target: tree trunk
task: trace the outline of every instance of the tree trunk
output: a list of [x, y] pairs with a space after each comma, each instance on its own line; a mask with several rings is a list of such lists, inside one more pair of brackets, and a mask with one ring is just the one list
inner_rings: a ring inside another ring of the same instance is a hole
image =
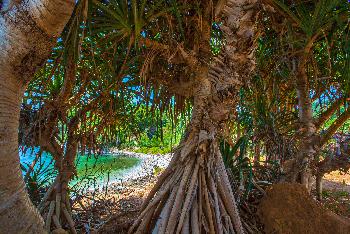
[[[76, 131], [80, 122], [79, 114], [71, 119], [67, 125], [68, 130], [67, 135], [67, 142], [65, 152], [64, 150], [60, 151], [60, 154], [55, 157], [55, 167], [58, 171], [58, 174], [54, 182], [48, 190], [38, 207], [40, 211], [45, 219], [45, 229], [49, 232], [52, 230], [64, 227], [69, 227], [71, 233], [75, 234], [76, 232], [71, 210], [70, 198], [68, 192], [68, 185], [76, 170], [75, 165], [75, 161], [78, 149], [78, 145], [79, 135]], [[51, 145], [58, 144], [55, 139], [51, 138]], [[50, 152], [53, 155], [58, 151]], [[50, 143], [46, 144], [50, 146]]]
[[[298, 163], [300, 163], [300, 169], [301, 183], [306, 186], [306, 188], [310, 189], [309, 186], [310, 186], [309, 182], [311, 174], [309, 166], [310, 162], [314, 159], [314, 156], [316, 152], [314, 148], [316, 129], [313, 119], [312, 112], [313, 114], [309, 90], [308, 80], [306, 72], [306, 68], [303, 63], [299, 67], [298, 72], [297, 85], [297, 89], [299, 112], [299, 119], [301, 124], [301, 128], [299, 129], [301, 136], [301, 140], [300, 149], [298, 157]], [[297, 173], [293, 175], [292, 181], [295, 182]]]
[[0, 228], [2, 233], [44, 233], [43, 224], [42, 219], [36, 209], [31, 202], [25, 190], [25, 186], [20, 168], [18, 149], [18, 133], [20, 106], [23, 93], [27, 84], [32, 78], [37, 68], [41, 66], [49, 55], [58, 35], [68, 20], [74, 6], [74, 1], [66, 1], [58, 0], [52, 1], [46, 0], [31, 0], [15, 5], [5, 13], [0, 15], [0, 133]]
[[158, 233], [179, 233], [191, 228], [191, 233], [201, 233], [201, 231], [208, 233], [222, 233], [224, 229], [230, 233], [236, 232], [241, 233], [243, 232], [241, 223], [235, 201], [218, 146], [218, 138], [219, 131], [218, 118], [226, 118], [228, 112], [220, 112], [224, 109], [218, 103], [213, 101], [211, 95], [211, 91], [212, 85], [208, 78], [208, 69], [203, 68], [200, 76], [198, 95], [195, 100], [193, 117], [186, 137], [182, 141], [174, 155], [171, 163], [149, 195], [145, 202], [140, 216], [131, 232], [140, 233], [149, 233], [154, 230]]
[[299, 179], [302, 184], [310, 191], [311, 187], [311, 174], [310, 163], [313, 160], [316, 153], [315, 149], [316, 143], [316, 128], [314, 123], [312, 107], [308, 78], [306, 71], [306, 67], [307, 57], [310, 51], [312, 43], [309, 43], [303, 52], [303, 54], [293, 61], [294, 71], [296, 78], [296, 88], [298, 100], [299, 114], [299, 120], [300, 124], [299, 131], [299, 150], [293, 162], [291, 169], [287, 175], [287, 180], [291, 182], [295, 182]]
[[316, 188], [317, 196], [318, 200], [322, 200], [322, 183], [323, 177], [324, 175], [333, 171], [339, 170], [343, 172], [345, 172], [349, 171], [350, 167], [349, 157], [350, 155], [350, 149], [346, 149], [344, 146], [344, 149], [339, 150], [341, 151], [340, 155], [337, 155], [334, 151], [334, 155], [327, 155], [327, 157], [322, 161], [317, 163], [316, 168]]
[[227, 5], [222, 8], [225, 15], [225, 22], [222, 29], [226, 37], [226, 43], [221, 54], [214, 61], [211, 65], [201, 65], [197, 68], [194, 95], [194, 105], [191, 122], [187, 131], [175, 153], [168, 167], [162, 174], [144, 202], [139, 216], [128, 233], [243, 233], [243, 229], [238, 211], [221, 155], [218, 142], [229, 116], [230, 112], [234, 111], [234, 104], [239, 89], [244, 82], [249, 79], [251, 72], [255, 68], [254, 57], [254, 43], [255, 7], [256, 1], [246, 0], [228, 1]]
[[317, 198], [320, 202], [322, 199], [323, 183], [323, 174], [317, 174], [316, 177], [316, 190]]
[[254, 149], [254, 166], [258, 167], [260, 165], [261, 155], [260, 142], [256, 141], [258, 142], [255, 142]]
[[71, 233], [76, 234], [75, 226], [74, 222], [72, 218], [72, 214], [69, 194], [68, 193], [68, 185], [74, 174], [75, 170], [75, 165], [74, 165], [77, 152], [78, 145], [77, 140], [67, 142], [67, 147], [61, 166], [58, 168], [59, 172], [54, 182], [48, 190], [45, 195], [43, 199], [39, 205], [39, 209], [45, 218], [45, 229], [49, 232], [52, 230], [64, 227], [69, 227]]
[[0, 228], [2, 233], [26, 233], [42, 233], [42, 227], [43, 225], [41, 217], [32, 204], [26, 191], [19, 163], [17, 135], [19, 112], [22, 94], [18, 88], [18, 84], [16, 83], [7, 81], [6, 83], [2, 80], [0, 84], [0, 104], [1, 108], [0, 115], [0, 171]]
[[298, 98], [299, 116], [300, 127], [299, 130], [299, 149], [293, 163], [292, 168], [288, 173], [287, 180], [295, 182], [299, 179], [302, 184], [311, 192], [312, 180], [312, 170], [309, 165], [318, 163], [317, 157], [320, 152], [320, 150], [336, 131], [340, 127], [350, 118], [350, 108], [346, 109], [333, 124], [329, 127], [325, 133], [321, 135], [317, 132], [318, 128], [335, 110], [339, 103], [335, 102], [333, 106], [323, 114], [321, 119], [315, 121], [313, 117], [312, 102], [310, 95], [310, 90], [307, 73], [306, 74], [307, 65], [306, 67], [307, 57], [310, 52], [312, 44], [312, 39], [305, 48], [303, 56], [300, 57], [298, 68], [296, 74], [296, 89]]

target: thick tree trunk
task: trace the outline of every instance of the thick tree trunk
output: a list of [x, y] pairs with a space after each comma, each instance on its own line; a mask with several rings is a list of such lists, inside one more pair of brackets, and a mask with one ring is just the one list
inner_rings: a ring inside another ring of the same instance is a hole
[[222, 28], [225, 35], [226, 42], [221, 55], [215, 58], [211, 66], [201, 65], [197, 68], [194, 95], [194, 106], [190, 125], [178, 148], [175, 152], [171, 162], [145, 200], [139, 217], [128, 232], [133, 233], [240, 233], [244, 232], [229, 180], [225, 169], [219, 149], [218, 142], [229, 116], [230, 112], [234, 111], [234, 105], [237, 93], [242, 84], [250, 77], [252, 71], [255, 67], [254, 58], [254, 33], [256, 0], [237, 0], [228, 2], [226, 6], [215, 11], [220, 13], [220, 9], [224, 12], [225, 18]]
[[1, 81], [0, 86], [0, 104], [1, 108], [0, 115], [0, 183], [0, 227], [1, 233], [42, 233], [42, 229], [43, 225], [41, 217], [32, 204], [26, 191], [20, 168], [18, 149], [17, 135], [19, 112], [22, 92], [18, 88], [18, 84], [13, 82], [6, 82]]
[[218, 137], [220, 130], [219, 121], [228, 117], [227, 105], [212, 100], [212, 85], [208, 78], [208, 69], [204, 68], [200, 74], [198, 85], [197, 95], [195, 98], [194, 111], [191, 123], [186, 136], [182, 141], [174, 155], [170, 165], [160, 178], [157, 184], [150, 193], [144, 204], [140, 217], [135, 223], [131, 233], [149, 233], [153, 230], [157, 233], [221, 233], [225, 232], [232, 233], [244, 233], [235, 201], [218, 146]]
[[37, 68], [43, 64], [49, 55], [58, 35], [68, 20], [74, 6], [74, 1], [68, 1], [58, 0], [54, 1], [44, 0], [31, 0], [15, 5], [5, 13], [0, 15], [0, 227], [1, 233], [42, 233], [44, 232], [42, 219], [29, 199], [25, 189], [25, 186], [20, 168], [18, 150], [18, 132], [20, 105], [23, 93], [27, 83], [31, 80]]

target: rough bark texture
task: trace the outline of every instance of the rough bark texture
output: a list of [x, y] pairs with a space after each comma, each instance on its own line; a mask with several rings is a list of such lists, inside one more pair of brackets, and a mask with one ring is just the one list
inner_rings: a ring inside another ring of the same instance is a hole
[[300, 140], [300, 144], [296, 162], [297, 164], [294, 168], [292, 175], [291, 181], [295, 183], [300, 172], [301, 179], [301, 183], [307, 187], [305, 188], [309, 188], [311, 172], [309, 167], [311, 162], [314, 158], [316, 151], [314, 147], [315, 143], [316, 128], [313, 120], [312, 111], [312, 105], [309, 92], [309, 85], [308, 78], [306, 72], [306, 55], [302, 58], [298, 67], [296, 82], [296, 87], [298, 99], [299, 113], [300, 129], [299, 127]]
[[14, 6], [5, 13], [0, 16], [0, 134], [0, 227], [1, 233], [42, 233], [44, 232], [42, 219], [31, 202], [26, 192], [25, 187], [20, 168], [18, 150], [18, 131], [20, 107], [21, 99], [27, 83], [33, 76], [37, 68], [43, 64], [50, 53], [51, 49], [55, 43], [58, 35], [68, 20], [74, 6], [74, 1], [63, 1], [59, 0], [53, 1], [36, 1], [26, 1]]
[[[218, 146], [218, 140], [233, 108], [237, 93], [242, 84], [248, 80], [255, 65], [253, 57], [254, 47], [254, 33], [256, 0], [237, 0], [235, 1], [228, 1], [227, 5], [215, 10], [220, 13], [221, 9], [225, 16], [222, 28], [226, 39], [226, 43], [221, 54], [208, 66], [200, 65], [196, 68], [196, 83], [194, 93], [194, 105], [191, 123], [186, 133], [174, 155], [170, 164], [147, 197], [141, 209], [141, 214], [129, 231], [131, 233], [244, 233], [235, 201]], [[194, 61], [191, 66], [196, 66]]]
[[314, 39], [311, 39], [297, 57], [293, 59], [293, 71], [295, 75], [299, 112], [299, 118], [300, 126], [298, 130], [299, 149], [295, 158], [293, 161], [291, 169], [287, 175], [287, 180], [294, 183], [300, 178], [301, 182], [306, 188], [310, 190], [311, 177], [310, 164], [315, 156], [317, 143], [316, 128], [313, 117], [312, 105], [312, 101], [310, 97], [310, 90], [308, 76], [306, 69], [309, 55], [313, 45]]

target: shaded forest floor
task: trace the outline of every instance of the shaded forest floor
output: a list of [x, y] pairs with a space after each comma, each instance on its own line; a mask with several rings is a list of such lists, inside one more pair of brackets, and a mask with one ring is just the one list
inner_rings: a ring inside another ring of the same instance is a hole
[[350, 174], [342, 174], [338, 171], [336, 171], [325, 175], [323, 185], [324, 189], [328, 190], [332, 190], [343, 191], [349, 193], [350, 193]]
[[350, 174], [341, 174], [337, 171], [326, 175], [324, 179], [323, 186], [323, 199], [322, 203], [327, 209], [331, 210], [337, 214], [350, 218]]
[[[79, 233], [126, 233], [131, 224], [138, 214], [144, 195], [145, 197], [156, 181], [156, 175], [151, 175], [131, 181], [119, 186], [110, 188], [105, 193], [92, 194], [88, 194], [77, 203], [74, 208], [79, 216], [76, 216], [76, 220], [79, 220], [78, 225]], [[344, 217], [350, 218], [350, 175], [340, 175], [337, 171], [325, 176], [324, 183], [323, 202], [322, 200], [323, 207], [335, 213]]]
[[79, 233], [126, 233], [131, 223], [137, 216], [143, 199], [151, 189], [156, 181], [155, 175], [150, 175], [124, 183], [124, 184], [108, 188], [107, 192], [97, 193], [91, 193], [82, 198], [80, 202], [75, 205], [74, 209], [76, 212], [75, 220], [77, 221], [77, 228]]

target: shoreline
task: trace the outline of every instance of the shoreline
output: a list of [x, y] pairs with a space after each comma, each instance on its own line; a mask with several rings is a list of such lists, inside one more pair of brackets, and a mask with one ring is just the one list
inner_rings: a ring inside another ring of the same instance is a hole
[[123, 156], [137, 158], [141, 160], [137, 165], [128, 169], [125, 170], [128, 172], [123, 172], [123, 181], [126, 182], [131, 180], [135, 180], [140, 178], [145, 177], [153, 176], [156, 169], [157, 168], [161, 169], [165, 169], [168, 165], [173, 155], [169, 154], [152, 154], [136, 153], [131, 151], [123, 150], [111, 150], [109, 153], [114, 156]]
[[106, 154], [110, 155], [114, 157], [119, 157], [119, 156], [136, 158], [141, 159], [139, 163], [132, 167], [124, 170], [120, 172], [120, 178], [114, 178], [108, 181], [97, 182], [97, 187], [90, 188], [86, 189], [90, 192], [103, 192], [107, 190], [122, 190], [132, 184], [136, 184], [140, 181], [149, 180], [152, 178], [157, 176], [157, 170], [164, 170], [168, 165], [172, 157], [172, 154], [150, 154], [138, 153], [130, 151], [124, 150], [110, 149]]
[[[100, 155], [102, 156], [106, 156], [117, 159], [119, 157], [139, 159], [135, 164], [128, 168], [118, 169], [115, 168], [110, 171], [101, 171], [94, 173], [86, 173], [84, 172], [70, 181], [69, 186], [80, 192], [95, 192], [99, 193], [104, 191], [108, 188], [123, 187], [127, 184], [137, 184], [138, 181], [148, 180], [157, 176], [159, 172], [167, 167], [172, 157], [172, 154], [152, 154], [138, 153], [128, 150], [120, 150], [115, 148], [111, 148]], [[36, 154], [29, 152], [20, 156], [21, 163], [31, 164]], [[52, 159], [46, 155], [42, 155], [39, 162], [47, 167], [52, 167]], [[81, 163], [86, 163], [82, 161], [78, 161]]]

